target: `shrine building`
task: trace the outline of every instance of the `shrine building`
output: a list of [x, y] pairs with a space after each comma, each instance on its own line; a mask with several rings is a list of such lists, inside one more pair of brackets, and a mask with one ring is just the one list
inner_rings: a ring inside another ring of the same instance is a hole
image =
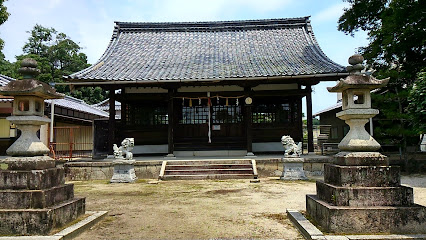
[[[344, 67], [330, 60], [321, 50], [316, 40], [308, 17], [279, 19], [201, 22], [144, 23], [134, 22], [116, 22], [112, 37], [108, 47], [97, 63], [84, 70], [64, 77], [67, 83], [75, 87], [84, 86], [100, 86], [109, 91], [109, 120], [102, 127], [97, 127], [97, 147], [106, 151], [111, 151], [113, 143], [119, 143], [126, 137], [133, 137], [135, 141], [135, 152], [150, 154], [175, 154], [179, 152], [238, 150], [249, 155], [253, 152], [264, 152], [283, 151], [280, 142], [281, 136], [289, 135], [297, 142], [303, 140], [302, 117], [302, 104], [306, 104], [307, 109], [308, 147], [309, 152], [313, 152], [311, 87], [322, 81], [334, 81], [348, 75]], [[115, 101], [121, 102], [121, 119], [115, 119]], [[302, 103], [302, 97], [306, 97], [306, 102]]]

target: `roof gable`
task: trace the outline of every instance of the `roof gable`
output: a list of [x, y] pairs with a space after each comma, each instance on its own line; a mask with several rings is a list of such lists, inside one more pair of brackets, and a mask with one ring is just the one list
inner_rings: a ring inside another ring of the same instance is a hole
[[117, 22], [114, 31], [110, 44], [105, 52], [98, 62], [92, 66], [77, 73], [72, 74], [67, 78], [76, 80], [121, 81], [134, 81], [207, 80], [291, 76], [338, 73], [346, 72], [344, 68], [330, 60], [319, 48], [312, 31], [309, 17], [299, 18], [259, 20], [185, 23], [139, 23]]

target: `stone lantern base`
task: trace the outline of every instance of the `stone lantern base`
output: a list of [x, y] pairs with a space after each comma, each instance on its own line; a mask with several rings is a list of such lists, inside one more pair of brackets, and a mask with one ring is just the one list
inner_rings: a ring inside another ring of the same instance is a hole
[[0, 235], [46, 235], [54, 228], [59, 227], [75, 219], [79, 216], [85, 213], [85, 198], [75, 198], [74, 193], [73, 184], [65, 184], [64, 169], [55, 167], [55, 161], [49, 157], [45, 156], [38, 156], [36, 157], [10, 157], [0, 162], [8, 167], [6, 170], [0, 170]]
[[412, 188], [400, 185], [400, 170], [398, 166], [389, 166], [387, 157], [377, 152], [342, 152], [335, 155], [335, 164], [326, 164], [324, 168], [324, 181], [317, 181], [317, 195], [306, 195], [306, 206], [307, 214], [327, 232], [351, 234], [394, 233], [402, 234], [407, 233], [426, 233], [426, 207], [414, 204]]

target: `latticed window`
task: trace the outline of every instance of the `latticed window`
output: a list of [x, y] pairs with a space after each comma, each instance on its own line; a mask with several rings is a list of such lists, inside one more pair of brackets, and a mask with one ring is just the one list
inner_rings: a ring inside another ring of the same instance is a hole
[[168, 125], [168, 117], [167, 106], [151, 106], [143, 104], [139, 105], [131, 104], [133, 105], [127, 105], [126, 121], [128, 125], [148, 126], [159, 125]]
[[213, 111], [212, 120], [213, 124], [232, 123], [237, 123], [242, 122], [241, 106], [234, 106], [236, 105], [228, 106], [218, 105], [212, 107]]
[[285, 123], [293, 122], [297, 121], [298, 115], [297, 102], [288, 102], [286, 103], [262, 103], [253, 106], [252, 111], [252, 123], [257, 124], [264, 124]]
[[[179, 124], [201, 124], [208, 123], [209, 117], [211, 117], [211, 124], [238, 123], [243, 121], [242, 111], [242, 107], [238, 105], [238, 101], [234, 98], [229, 99], [212, 97], [210, 103], [213, 106], [208, 106], [209, 102], [205, 99], [199, 100], [196, 99], [186, 100], [182, 103], [182, 111], [179, 117]], [[209, 107], [210, 109], [210, 116], [209, 115]]]
[[194, 106], [188, 107], [184, 106], [183, 108], [182, 106], [182, 119], [180, 119], [179, 123], [182, 124], [200, 124], [207, 123], [209, 118], [209, 107], [207, 106]]

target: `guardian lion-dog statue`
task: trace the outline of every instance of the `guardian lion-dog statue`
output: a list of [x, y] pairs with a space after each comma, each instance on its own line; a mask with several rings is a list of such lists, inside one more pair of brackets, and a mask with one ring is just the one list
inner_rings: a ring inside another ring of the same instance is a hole
[[299, 157], [302, 153], [301, 143], [298, 144], [298, 146], [290, 136], [282, 136], [281, 141], [285, 150], [284, 157]]
[[134, 138], [126, 138], [121, 142], [121, 146], [119, 147], [115, 144], [113, 144], [114, 158], [117, 159], [123, 159], [123, 155], [125, 156], [124, 159], [128, 160], [132, 160], [133, 156], [133, 155], [131, 152], [134, 146]]

